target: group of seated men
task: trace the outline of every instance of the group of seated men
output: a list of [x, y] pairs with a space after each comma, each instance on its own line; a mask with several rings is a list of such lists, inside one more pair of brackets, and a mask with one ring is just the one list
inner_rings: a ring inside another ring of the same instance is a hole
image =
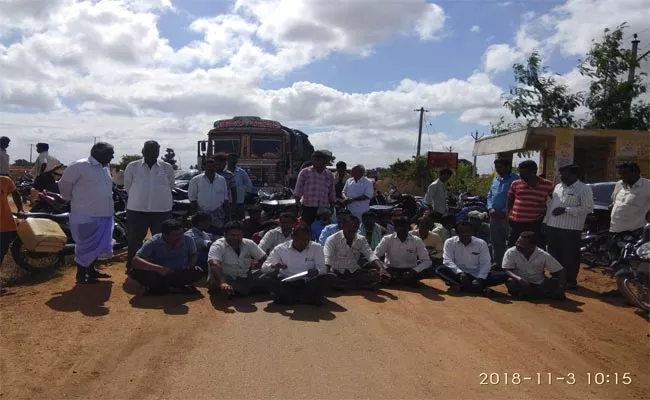
[[[406, 216], [393, 219], [391, 234], [370, 215], [363, 214], [363, 221], [347, 213], [342, 213], [323, 240], [326, 226], [319, 237], [320, 243], [313, 240], [312, 227], [298, 222], [295, 214], [281, 214], [278, 227], [264, 232], [259, 245], [248, 237], [251, 231], [246, 229], [246, 222], [233, 221], [225, 224], [223, 237], [216, 239], [202, 230], [210, 221], [199, 214], [194, 216], [192, 229], [184, 234], [180, 221], [172, 219], [164, 222], [162, 232], [144, 243], [134, 259], [131, 277], [152, 293], [180, 292], [195, 293], [194, 283], [207, 276], [208, 292], [231, 296], [244, 296], [254, 293], [273, 293], [277, 304], [303, 303], [321, 305], [329, 290], [376, 289], [380, 284], [417, 286], [420, 280], [439, 276], [453, 291], [487, 293], [491, 287], [505, 283], [510, 294], [519, 297], [542, 298], [564, 298], [564, 271], [559, 263], [545, 251], [537, 247], [535, 233], [523, 232], [516, 245], [506, 252], [501, 270], [493, 270], [487, 242], [475, 236], [475, 227], [470, 221], [459, 221], [454, 228], [449, 223], [433, 224], [426, 218], [420, 221], [417, 229], [412, 231], [411, 222]], [[444, 243], [440, 255], [440, 245], [444, 236]]]

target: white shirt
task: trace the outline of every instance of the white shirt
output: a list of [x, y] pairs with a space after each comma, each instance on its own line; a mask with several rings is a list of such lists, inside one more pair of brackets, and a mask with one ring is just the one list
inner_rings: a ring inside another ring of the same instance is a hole
[[[568, 186], [562, 183], [556, 185], [544, 220], [547, 226], [563, 229], [583, 231], [586, 216], [593, 211], [594, 203], [592, 189], [581, 181], [575, 181], [572, 185]], [[564, 207], [566, 212], [561, 215], [557, 216], [552, 215], [552, 210], [558, 207]]]
[[0, 149], [0, 175], [9, 175], [10, 158], [8, 154], [5, 149]]
[[229, 201], [229, 188], [228, 190], [226, 179], [218, 174], [215, 174], [214, 178], [211, 183], [209, 179], [204, 173], [192, 178], [189, 183], [188, 190], [188, 199], [191, 201], [196, 201], [200, 210], [206, 212], [210, 212], [222, 208], [224, 203], [225, 202]]
[[58, 167], [62, 165], [62, 164], [58, 159], [53, 156], [50, 156], [48, 150], [43, 152], [39, 153], [31, 172], [32, 176], [36, 177], [36, 176], [40, 175], [41, 171], [41, 165], [46, 164], [44, 172], [49, 172], [53, 171]]
[[112, 195], [112, 180], [108, 168], [102, 165], [92, 157], [89, 157], [72, 163], [64, 172], [58, 183], [60, 194], [67, 200], [71, 202], [71, 212], [75, 214], [94, 217], [102, 217], [114, 215], [114, 203]]
[[150, 168], [145, 162], [143, 158], [129, 163], [124, 172], [124, 186], [128, 193], [128, 197], [127, 210], [143, 212], [167, 212], [171, 211], [173, 204], [171, 189], [174, 185], [174, 172], [172, 166], [164, 161], [159, 160]]
[[645, 224], [645, 215], [650, 208], [650, 180], [641, 177], [634, 185], [630, 186], [619, 180], [616, 185], [612, 195], [613, 206], [611, 216], [610, 231], [615, 233], [627, 231], [633, 231], [642, 228]]
[[232, 278], [247, 277], [251, 264], [251, 260], [261, 260], [266, 254], [251, 240], [243, 238], [240, 247], [240, 252], [238, 256], [236, 252], [227, 242], [225, 238], [220, 238], [211, 245], [208, 255], [208, 261], [218, 261], [221, 265], [224, 275]]
[[465, 273], [471, 275], [476, 278], [482, 279], [486, 278], [491, 268], [491, 259], [487, 243], [481, 239], [473, 237], [470, 243], [466, 246], [460, 242], [458, 235], [446, 240], [444, 245], [443, 264], [457, 273]]
[[447, 191], [446, 184], [438, 179], [437, 179], [432, 183], [430, 184], [424, 197], [423, 202], [427, 205], [432, 207], [434, 211], [444, 215], [447, 211]]
[[331, 236], [327, 239], [324, 248], [325, 264], [329, 266], [334, 270], [342, 272], [346, 270], [354, 272], [360, 268], [358, 262], [362, 254], [368, 262], [372, 262], [378, 259], [370, 247], [365, 237], [357, 233], [352, 245], [349, 245], [343, 231], [339, 231]]
[[367, 177], [363, 176], [358, 181], [353, 178], [348, 178], [342, 191], [345, 197], [350, 199], [366, 195], [368, 199], [359, 201], [355, 201], [348, 204], [347, 207], [351, 214], [361, 219], [363, 214], [370, 209], [370, 200], [373, 196], [374, 192], [374, 187], [372, 182]]
[[410, 268], [415, 270], [416, 272], [420, 272], [432, 266], [429, 254], [423, 241], [419, 238], [414, 236], [409, 233], [404, 243], [397, 237], [397, 233], [393, 233], [383, 237], [375, 250], [375, 255], [379, 258], [385, 256], [385, 261], [388, 267], [404, 269]]
[[240, 167], [235, 167], [235, 169], [229, 171], [234, 175], [235, 181], [237, 188], [237, 199], [236, 204], [244, 204], [245, 200], [245, 195], [253, 189], [253, 185], [251, 180], [248, 174], [245, 170]]
[[502, 265], [503, 269], [510, 270], [528, 282], [537, 285], [542, 284], [545, 279], [544, 270], [548, 270], [549, 273], [554, 273], [563, 269], [562, 265], [548, 253], [540, 248], [536, 248], [528, 260], [516, 247], [512, 247], [505, 252]]
[[284, 278], [315, 268], [321, 273], [326, 273], [323, 247], [319, 244], [314, 242], [310, 242], [307, 248], [300, 252], [293, 247], [292, 240], [281, 244], [275, 247], [261, 268], [263, 272], [269, 272], [273, 270], [272, 266], [278, 264], [283, 264], [288, 267], [285, 269], [280, 269], [278, 276]]
[[263, 251], [267, 253], [272, 250], [279, 245], [292, 240], [291, 232], [287, 237], [282, 232], [281, 226], [268, 231], [267, 231], [261, 240], [259, 246]]

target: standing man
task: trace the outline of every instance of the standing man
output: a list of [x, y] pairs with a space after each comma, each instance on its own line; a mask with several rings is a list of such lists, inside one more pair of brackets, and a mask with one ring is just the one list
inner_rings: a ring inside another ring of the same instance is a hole
[[204, 172], [192, 178], [189, 183], [188, 190], [188, 198], [190, 201], [190, 213], [193, 214], [197, 211], [209, 214], [213, 220], [209, 233], [220, 233], [230, 212], [229, 189], [225, 178], [216, 173], [216, 163], [210, 159], [205, 159], [203, 166]]
[[494, 165], [497, 175], [493, 180], [487, 195], [487, 206], [489, 211], [490, 219], [489, 223], [490, 227], [490, 239], [493, 249], [493, 261], [500, 267], [507, 247], [508, 233], [509, 227], [506, 213], [508, 193], [512, 183], [520, 177], [516, 174], [512, 173], [512, 162], [508, 159], [495, 159]]
[[365, 212], [369, 211], [370, 207], [370, 200], [373, 195], [374, 188], [373, 184], [365, 175], [366, 171], [364, 165], [358, 164], [352, 168], [351, 173], [352, 177], [348, 179], [342, 191], [344, 202], [351, 214], [358, 218], [360, 220]]
[[45, 143], [36, 143], [36, 150], [39, 154], [33, 167], [31, 173], [34, 178], [33, 188], [39, 191], [46, 190], [52, 192], [58, 193], [57, 179], [60, 175], [55, 171], [63, 166], [60, 161], [54, 157], [49, 155], [49, 144]]
[[95, 269], [94, 265], [98, 258], [110, 258], [113, 254], [113, 247], [112, 240], [114, 224], [114, 204], [112, 194], [112, 180], [108, 166], [114, 155], [113, 146], [107, 143], [99, 142], [92, 146], [90, 157], [79, 160], [71, 164], [65, 171], [59, 182], [60, 192], [64, 199], [70, 201], [71, 209], [69, 218], [71, 234], [75, 242], [75, 262], [77, 266], [76, 283], [97, 283], [99, 278], [110, 277]]
[[[638, 164], [631, 162], [626, 162], [617, 165], [617, 170], [620, 180], [618, 181], [612, 194], [612, 207], [610, 227], [610, 232], [615, 234], [627, 231], [634, 231], [641, 230], [644, 226], [645, 222], [644, 218], [650, 209], [650, 180], [641, 177], [641, 172]], [[612, 257], [612, 261], [618, 259], [619, 248], [613, 240], [610, 249], [610, 257]]]
[[10, 157], [7, 152], [7, 149], [11, 140], [7, 136], [2, 136], [0, 139], [0, 176], [9, 176]]
[[303, 205], [301, 214], [303, 222], [310, 226], [316, 220], [319, 207], [331, 208], [335, 202], [334, 175], [326, 169], [327, 155], [321, 151], [315, 151], [312, 155], [312, 166], [306, 168], [300, 171], [298, 176], [294, 194], [297, 206]]
[[244, 220], [246, 212], [246, 203], [245, 205], [246, 194], [252, 191], [253, 185], [248, 173], [243, 169], [237, 165], [240, 157], [234, 153], [228, 155], [228, 170], [234, 175], [237, 193], [236, 201], [234, 198], [232, 203], [234, 208], [233, 212], [235, 220]]
[[174, 171], [170, 164], [159, 159], [160, 145], [155, 141], [151, 140], [144, 143], [142, 151], [143, 159], [130, 162], [125, 170], [125, 188], [128, 192], [127, 217], [129, 232], [129, 239], [127, 263], [127, 269], [131, 269], [131, 262], [136, 253], [141, 247], [148, 230], [154, 235], [159, 234], [162, 228], [162, 223], [170, 217], [173, 204], [171, 189], [174, 185]]
[[20, 195], [17, 191], [14, 181], [9, 176], [0, 176], [0, 266], [12, 243], [17, 236], [17, 227], [9, 204], [8, 197], [11, 194], [14, 203], [18, 212], [23, 212], [23, 204]]
[[424, 197], [423, 202], [434, 215], [435, 217], [439, 218], [447, 212], [447, 183], [450, 179], [453, 173], [450, 169], [444, 169], [439, 172], [439, 178], [430, 184]]
[[577, 165], [568, 165], [559, 168], [561, 183], [556, 186], [553, 192], [551, 203], [547, 211], [545, 221], [547, 227], [546, 238], [549, 253], [554, 258], [566, 269], [567, 289], [575, 289], [577, 285], [577, 278], [580, 266], [581, 246], [581, 233], [584, 227], [586, 216], [593, 211], [593, 194], [591, 188], [579, 180], [580, 170]]
[[547, 202], [553, 193], [554, 188], [553, 183], [543, 178], [537, 176], [537, 164], [531, 160], [526, 160], [519, 164], [519, 171], [521, 178], [512, 182], [508, 194], [507, 203], [506, 207], [510, 230], [508, 240], [508, 247], [514, 247], [520, 234], [525, 231], [532, 231], [537, 235], [539, 246], [544, 247], [544, 239], [542, 233], [542, 225], [544, 217], [546, 213]]
[[[237, 198], [237, 186], [234, 174], [226, 169], [227, 158], [222, 154], [218, 154], [213, 157], [215, 163], [216, 173], [225, 178], [229, 192], [228, 197], [229, 203], [235, 205]], [[232, 220], [233, 216], [233, 209], [231, 208], [226, 216], [226, 222]]]
[[336, 171], [334, 174], [334, 183], [336, 199], [344, 200], [343, 191], [347, 181], [351, 178], [351, 174], [347, 172], [347, 165], [344, 161], [339, 161], [336, 165]]

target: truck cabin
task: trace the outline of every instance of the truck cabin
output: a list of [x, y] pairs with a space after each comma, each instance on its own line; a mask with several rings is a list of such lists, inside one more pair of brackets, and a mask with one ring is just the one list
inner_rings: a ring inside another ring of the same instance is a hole
[[240, 155], [239, 166], [246, 170], [256, 186], [283, 182], [285, 173], [282, 166], [288, 161], [290, 150], [290, 134], [288, 128], [283, 127], [279, 122], [262, 119], [258, 117], [234, 117], [230, 119], [216, 121], [209, 132], [207, 141], [199, 141], [197, 151], [198, 158], [197, 162], [200, 167], [204, 158], [220, 154], [227, 155], [232, 153]]

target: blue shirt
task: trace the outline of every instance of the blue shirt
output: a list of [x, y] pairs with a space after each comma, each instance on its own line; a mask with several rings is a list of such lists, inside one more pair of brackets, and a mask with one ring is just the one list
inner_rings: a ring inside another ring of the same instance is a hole
[[312, 224], [311, 228], [312, 236], [312, 240], [314, 241], [318, 241], [320, 237], [320, 235], [322, 231], [326, 226], [327, 225], [323, 222], [319, 220], [318, 220], [313, 223]]
[[190, 261], [196, 256], [197, 252], [196, 246], [194, 241], [189, 235], [183, 235], [183, 243], [180, 247], [173, 249], [169, 248], [163, 239], [161, 234], [156, 234], [143, 244], [136, 254], [137, 256], [141, 257], [150, 262], [159, 265], [175, 270], [181, 270], [190, 268]]
[[230, 171], [234, 176], [235, 184], [237, 188], [237, 199], [236, 204], [244, 204], [245, 200], [245, 195], [253, 189], [253, 185], [251, 180], [248, 174], [245, 170], [240, 167], [235, 167], [234, 171]]
[[328, 238], [332, 235], [338, 232], [340, 229], [337, 223], [335, 223], [325, 226], [321, 232], [318, 242], [323, 246], [324, 246], [327, 239]]
[[487, 196], [487, 209], [494, 209], [498, 211], [505, 211], [507, 204], [507, 196], [511, 185], [515, 180], [519, 179], [519, 175], [511, 172], [509, 176], [505, 177], [498, 175], [494, 178]]

